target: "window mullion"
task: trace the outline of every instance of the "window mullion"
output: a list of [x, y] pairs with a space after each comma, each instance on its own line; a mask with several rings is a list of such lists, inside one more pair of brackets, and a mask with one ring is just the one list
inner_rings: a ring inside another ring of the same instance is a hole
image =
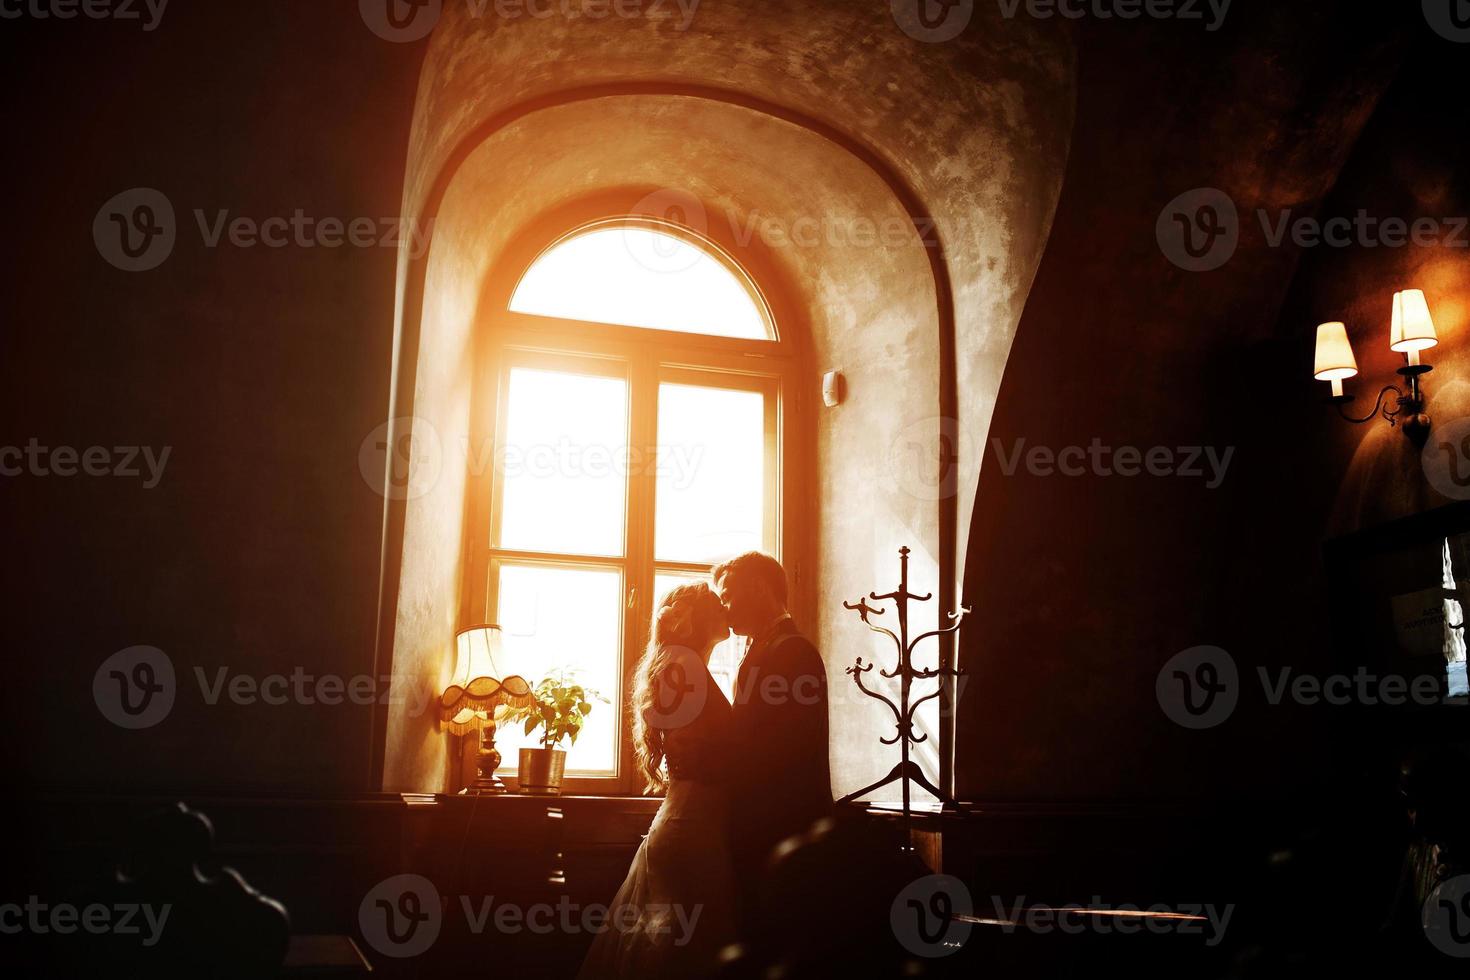
[[768, 383], [762, 387], [763, 403], [763, 416], [765, 496], [763, 536], [765, 540], [764, 547], [778, 555], [784, 561], [790, 562], [793, 556], [786, 554], [782, 546], [781, 495], [783, 453], [781, 453], [779, 388]]
[[[645, 630], [653, 610], [654, 511], [658, 380], [656, 360], [647, 352], [638, 352], [629, 360], [630, 382], [630, 427], [628, 444], [628, 514], [626, 548], [627, 568], [623, 668], [625, 703], [631, 695], [634, 670], [646, 641]], [[626, 791], [636, 792], [642, 788], [633, 769], [631, 726], [624, 724], [619, 769]]]
[[490, 429], [492, 442], [490, 475], [484, 482], [489, 491], [488, 516], [481, 545], [485, 550], [484, 555], [483, 574], [477, 584], [477, 601], [483, 608], [486, 621], [498, 622], [498, 574], [495, 570], [495, 550], [500, 540], [503, 517], [504, 487], [504, 470], [499, 464], [506, 444], [509, 406], [509, 378], [512, 362], [505, 349], [501, 348], [486, 376], [494, 379], [493, 403], [495, 407], [494, 419]]

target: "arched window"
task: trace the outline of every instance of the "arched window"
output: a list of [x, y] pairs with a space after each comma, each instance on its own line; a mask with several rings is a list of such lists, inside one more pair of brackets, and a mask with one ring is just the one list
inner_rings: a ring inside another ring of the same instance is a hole
[[576, 320], [747, 339], [776, 339], [761, 296], [745, 273], [711, 244], [666, 223], [624, 220], [597, 223], [580, 229], [557, 242], [539, 256], [518, 283], [510, 303], [511, 311]]
[[[687, 228], [640, 218], [601, 221], [579, 227], [540, 251], [519, 276], [493, 329], [492, 357], [483, 383], [495, 393], [480, 404], [494, 412], [495, 465], [492, 479], [479, 488], [485, 546], [471, 568], [473, 595], [482, 596], [484, 616], [502, 626], [508, 669], [534, 681], [555, 669], [570, 668], [611, 703], [596, 704], [568, 761], [568, 787], [601, 792], [637, 791], [626, 712], [631, 673], [646, 641], [647, 624], [658, 599], [675, 584], [705, 575], [718, 560], [748, 549], [766, 550], [789, 562], [796, 556], [782, 534], [787, 470], [781, 457], [792, 410], [792, 358], [759, 287], [726, 252]], [[731, 639], [716, 650], [710, 668], [729, 694], [742, 641]], [[500, 733], [504, 777], [513, 777], [519, 748], [536, 743], [517, 729]]]

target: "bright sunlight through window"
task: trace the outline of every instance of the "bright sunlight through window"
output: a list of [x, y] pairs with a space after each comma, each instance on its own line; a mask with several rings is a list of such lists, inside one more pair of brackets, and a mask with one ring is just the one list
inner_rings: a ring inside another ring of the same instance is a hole
[[637, 224], [603, 224], [575, 234], [558, 242], [536, 259], [517, 286], [509, 306], [515, 312], [583, 321], [757, 340], [774, 339], [754, 289], [736, 271], [704, 249], [672, 233]]
[[[631, 770], [631, 744], [627, 723], [628, 677], [647, 640], [647, 622], [670, 588], [708, 578], [712, 563], [753, 548], [780, 554], [779, 392], [788, 383], [785, 353], [764, 342], [777, 339], [765, 305], [743, 271], [718, 250], [680, 231], [634, 220], [587, 225], [548, 248], [533, 262], [509, 301], [510, 312], [561, 321], [559, 331], [518, 320], [500, 354], [495, 424], [496, 462], [488, 510], [489, 540], [480, 565], [486, 619], [503, 627], [502, 671], [532, 680], [563, 672], [601, 695], [567, 758], [566, 775], [587, 792], [642, 788]], [[744, 640], [732, 636], [714, 649], [709, 666], [718, 686], [730, 697]], [[539, 734], [508, 725], [496, 734], [504, 776], [515, 774], [520, 749], [538, 744]], [[689, 338], [674, 338], [628, 327], [678, 331]], [[727, 338], [715, 343], [698, 341], [700, 335]]]

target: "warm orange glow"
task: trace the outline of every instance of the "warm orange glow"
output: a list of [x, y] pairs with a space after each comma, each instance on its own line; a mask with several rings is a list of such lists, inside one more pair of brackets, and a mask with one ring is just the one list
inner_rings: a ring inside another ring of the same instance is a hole
[[[514, 313], [558, 319], [572, 345], [564, 351], [506, 348], [498, 406], [488, 525], [490, 547], [484, 577], [487, 615], [503, 627], [501, 668], [536, 682], [554, 671], [573, 671], [577, 681], [611, 701], [595, 705], [568, 756], [566, 774], [578, 780], [620, 775], [627, 671], [647, 640], [647, 612], [670, 587], [705, 578], [712, 563], [747, 550], [779, 551], [779, 388], [774, 378], [753, 374], [740, 344], [694, 341], [685, 352], [674, 339], [609, 327], [628, 326], [758, 341], [779, 340], [764, 301], [744, 272], [716, 247], [683, 228], [637, 219], [589, 224], [567, 235], [532, 261], [508, 305]], [[730, 697], [744, 641], [731, 639], [714, 650], [709, 665], [719, 687]], [[540, 743], [520, 725], [505, 725], [496, 732], [502, 772], [515, 771], [519, 749]]]

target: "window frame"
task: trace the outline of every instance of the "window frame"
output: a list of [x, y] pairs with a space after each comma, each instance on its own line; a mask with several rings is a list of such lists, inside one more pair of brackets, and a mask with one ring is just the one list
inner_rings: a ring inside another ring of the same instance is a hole
[[[613, 218], [582, 224], [538, 250], [486, 305], [491, 311], [482, 336], [471, 434], [473, 446], [493, 445], [488, 472], [473, 472], [468, 482], [462, 618], [496, 623], [496, 586], [500, 563], [569, 565], [620, 569], [622, 578], [620, 691], [608, 693], [612, 704], [593, 708], [619, 711], [614, 775], [566, 775], [564, 793], [594, 795], [642, 795], [643, 785], [634, 770], [631, 727], [627, 722], [627, 698], [653, 610], [653, 580], [661, 572], [708, 572], [710, 564], [682, 561], [658, 561], [654, 553], [655, 477], [652, 467], [630, 468], [626, 489], [623, 554], [614, 556], [527, 552], [496, 547], [502, 510], [501, 473], [511, 369], [517, 365], [562, 366], [627, 378], [628, 445], [647, 448], [657, 445], [658, 387], [665, 382], [761, 391], [765, 399], [765, 536], [792, 576], [792, 609], [800, 614], [808, 605], [802, 568], [808, 541], [794, 532], [795, 507], [810, 476], [810, 464], [797, 468], [802, 406], [799, 352], [782, 331], [754, 280], [724, 249], [686, 229], [646, 219]], [[727, 264], [754, 292], [775, 339], [747, 339], [563, 319], [508, 310], [510, 297], [534, 259], [566, 238], [611, 221], [634, 221], [674, 231]], [[502, 778], [513, 792], [518, 789], [514, 758], [502, 762]], [[455, 782], [463, 782], [467, 772], [457, 768]]]

